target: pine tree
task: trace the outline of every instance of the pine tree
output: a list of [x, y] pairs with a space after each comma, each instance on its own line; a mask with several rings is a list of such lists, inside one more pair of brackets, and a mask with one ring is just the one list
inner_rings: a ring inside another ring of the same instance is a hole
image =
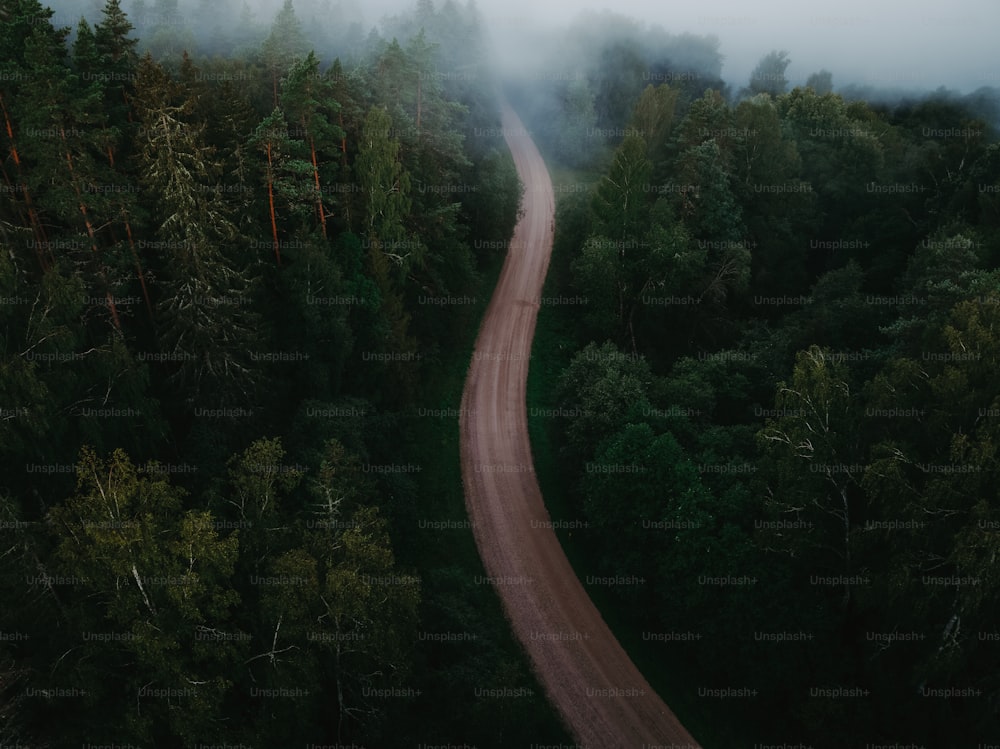
[[386, 109], [399, 131], [407, 131], [415, 120], [417, 108], [416, 103], [417, 84], [419, 76], [412, 60], [397, 40], [393, 39], [379, 57], [375, 69], [375, 101]]
[[[99, 294], [105, 297], [114, 326], [120, 330], [121, 323], [114, 299], [113, 288], [104, 259], [100, 258], [103, 240], [97, 235], [110, 213], [106, 191], [113, 189], [112, 175], [93, 158], [95, 110], [100, 110], [100, 85], [98, 81], [87, 81], [69, 70], [63, 60], [64, 54], [57, 56], [45, 32], [32, 33], [25, 45], [25, 61], [33, 72], [34, 84], [23, 93], [18, 102], [23, 111], [22, 119], [33, 135], [26, 140], [25, 150], [34, 162], [33, 176], [35, 191], [45, 195], [47, 208], [60, 222], [70, 225], [83, 225], [99, 285]], [[81, 21], [81, 55], [91, 54], [88, 63], [93, 62], [93, 37], [85, 21]]]
[[219, 173], [213, 150], [204, 144], [204, 124], [190, 124], [186, 119], [194, 104], [190, 98], [174, 104], [180, 93], [165, 71], [148, 56], [140, 63], [137, 80], [137, 107], [142, 130], [138, 142], [141, 173], [157, 209], [157, 240], [163, 243], [171, 257], [162, 270], [165, 289], [158, 306], [162, 347], [181, 363], [174, 376], [192, 402], [212, 390], [244, 401], [250, 396], [255, 377], [248, 363], [250, 342], [254, 339], [254, 319], [245, 309], [252, 282], [226, 254], [226, 249], [239, 241], [239, 233], [228, 208], [215, 188]]
[[267, 70], [272, 80], [274, 107], [279, 105], [279, 79], [290, 70], [292, 66], [308, 52], [308, 43], [302, 30], [301, 25], [295, 13], [292, 0], [284, 0], [283, 6], [277, 15], [267, 38], [262, 45], [262, 52]]
[[[102, 103], [96, 122], [100, 127], [98, 145], [117, 181], [131, 183], [135, 175], [131, 170], [126, 170], [127, 160], [121, 158], [120, 153], [127, 145], [126, 136], [134, 126], [131, 101], [138, 58], [135, 49], [139, 40], [128, 38], [134, 28], [120, 5], [120, 0], [106, 0], [102, 13], [102, 21], [95, 26], [92, 46], [87, 42], [78, 49], [80, 34], [74, 50], [74, 58], [88, 69], [95, 71], [93, 79], [101, 90]], [[152, 303], [146, 278], [137, 249], [132, 221], [138, 203], [136, 194], [131, 191], [118, 191], [110, 196], [112, 215], [110, 231], [116, 247], [126, 245], [141, 289], [148, 314], [153, 317]]]
[[135, 49], [138, 41], [127, 37], [135, 29], [127, 15], [121, 7], [120, 0], [106, 0], [102, 13], [102, 21], [96, 27], [96, 41], [102, 53], [107, 55], [110, 62], [116, 63], [126, 61], [134, 64], [137, 60]]
[[278, 231], [274, 193], [275, 171], [275, 162], [280, 154], [276, 153], [276, 144], [287, 140], [287, 136], [282, 136], [278, 126], [284, 124], [284, 118], [280, 110], [276, 109], [258, 128], [251, 143], [256, 143], [265, 153], [267, 160], [267, 165], [265, 174], [270, 222], [272, 233], [273, 248], [278, 266], [281, 265], [280, 243]]
[[290, 219], [301, 219], [311, 211], [308, 206], [315, 206], [316, 191], [312, 183], [314, 168], [305, 155], [305, 149], [303, 144], [290, 138], [288, 125], [283, 111], [278, 107], [260, 124], [251, 137], [249, 144], [266, 158], [262, 182], [266, 188], [273, 246], [277, 264], [282, 265], [280, 248], [281, 244], [279, 228], [278, 207], [279, 203], [284, 207]]
[[295, 65], [283, 83], [281, 101], [289, 119], [301, 126], [302, 136], [308, 141], [316, 194], [317, 214], [323, 238], [327, 238], [327, 214], [323, 201], [317, 147], [322, 151], [335, 148], [335, 144], [343, 139], [344, 133], [341, 128], [331, 123], [330, 116], [340, 108], [334, 97], [329, 79], [319, 75], [319, 62], [314, 53], [310, 52], [306, 59]]
[[326, 76], [331, 88], [331, 92], [338, 105], [337, 111], [338, 117], [338, 124], [342, 132], [341, 145], [342, 154], [346, 157], [346, 132], [344, 116], [345, 102], [349, 100], [348, 91], [348, 85], [341, 61], [338, 56], [327, 71]]
[[234, 80], [225, 80], [212, 86], [210, 92], [198, 97], [197, 107], [200, 119], [206, 123], [208, 143], [215, 146], [223, 160], [223, 179], [220, 185], [236, 215], [241, 230], [248, 233], [256, 230], [256, 213], [253, 207], [255, 197], [260, 194], [256, 180], [255, 167], [257, 160], [248, 140], [254, 129], [258, 116], [249, 98], [250, 94], [241, 82], [255, 73], [248, 67], [239, 67], [232, 71]]
[[459, 134], [469, 110], [465, 106], [447, 98], [437, 68], [440, 57], [440, 45], [427, 40], [422, 30], [407, 43], [404, 55], [407, 61], [403, 68], [403, 73], [412, 77], [409, 83], [411, 99], [409, 114], [413, 123], [412, 134], [404, 132], [404, 139], [413, 143], [406, 146], [415, 152], [412, 159], [403, 158], [412, 171], [427, 172], [442, 183], [459, 181], [461, 171], [470, 165], [464, 151], [463, 137]]
[[134, 27], [120, 6], [120, 0], [106, 0], [101, 22], [95, 26], [95, 44], [102, 63], [102, 72], [106, 78], [105, 100], [110, 122], [113, 126], [124, 127], [126, 121], [131, 121], [131, 113], [129, 103], [138, 57], [136, 51], [138, 39], [128, 38]]
[[81, 18], [77, 26], [77, 34], [72, 46], [72, 66], [77, 75], [84, 81], [89, 82], [98, 80], [100, 72], [100, 63], [94, 30], [85, 18]]
[[56, 29], [51, 25], [52, 9], [43, 6], [36, 0], [6, 0], [1, 7], [7, 16], [0, 25], [0, 110], [3, 118], [0, 134], [14, 167], [11, 175], [4, 162], [0, 162], [0, 167], [8, 193], [22, 200], [3, 201], [2, 205], [9, 205], [14, 209], [6, 215], [8, 220], [31, 227], [37, 259], [42, 270], [50, 267], [54, 260], [52, 253], [43, 249], [48, 247], [48, 234], [31, 186], [31, 165], [22, 159], [23, 125], [19, 117], [22, 108], [18, 106], [21, 93], [30, 90], [33, 76], [25, 54], [28, 39], [34, 37], [36, 46], [44, 42], [53, 58], [61, 60], [65, 53], [65, 44], [69, 31], [68, 27]]

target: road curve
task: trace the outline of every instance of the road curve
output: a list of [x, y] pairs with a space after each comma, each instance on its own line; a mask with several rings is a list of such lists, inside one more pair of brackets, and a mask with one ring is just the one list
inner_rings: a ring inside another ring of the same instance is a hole
[[555, 535], [534, 472], [527, 425], [526, 382], [539, 302], [551, 252], [554, 222], [554, 195], [551, 180], [542, 157], [515, 112], [504, 102], [501, 113], [504, 136], [525, 189], [523, 215], [517, 224], [501, 274], [481, 327], [466, 380], [460, 413], [461, 461], [467, 508], [485, 570], [496, 588], [515, 633], [528, 654], [541, 684], [579, 744], [592, 749], [644, 749], [649, 746], [700, 747], [662, 700], [653, 691], [608, 628], [574, 572]]

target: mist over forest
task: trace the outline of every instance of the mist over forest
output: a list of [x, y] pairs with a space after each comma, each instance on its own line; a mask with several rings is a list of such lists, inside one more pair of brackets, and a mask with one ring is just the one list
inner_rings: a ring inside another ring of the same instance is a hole
[[[521, 0], [500, 3], [482, 0], [473, 4], [491, 41], [499, 68], [541, 68], [550, 62], [545, 51], [561, 46], [587, 16], [615, 15], [612, 27], [625, 21], [670, 34], [717, 38], [722, 78], [733, 87], [745, 82], [760, 57], [772, 49], [788, 49], [793, 62], [787, 73], [792, 86], [804, 84], [810, 74], [822, 69], [835, 71], [838, 85], [893, 92], [931, 91], [942, 86], [965, 95], [983, 87], [998, 87], [1000, 78], [995, 59], [993, 30], [1000, 19], [1000, 10], [989, 0], [963, 0], [946, 10], [932, 3], [889, 2], [874, 4], [853, 0], [828, 8], [815, 8], [787, 0], [774, 0], [758, 10], [725, 0], [715, 0], [692, 7], [666, 6], [645, 0], [626, 0], [610, 10], [599, 2], [537, 4]], [[251, 24], [261, 36], [282, 6], [282, 0], [221, 0], [217, 2], [134, 0], [122, 4], [140, 31], [166, 21], [176, 10], [204, 55], [223, 48]], [[412, 5], [400, 0], [302, 0], [294, 4], [310, 38], [327, 50], [332, 42], [358, 32], [364, 35], [390, 17], [414, 12]], [[54, 24], [74, 27], [82, 14], [92, 22], [100, 12], [101, 0], [53, 0]], [[677, 58], [679, 67], [694, 62]]]
[[[501, 529], [539, 545], [531, 559], [569, 559], [564, 609], [545, 599], [539, 613], [595, 606], [612, 635], [592, 647], [635, 664], [641, 683], [703, 747], [963, 747], [1000, 745], [1000, 64], [995, 45], [1000, 9], [992, 0], [963, 0], [944, 7], [848, 0], [822, 12], [785, 0], [760, 8], [719, 0], [682, 8], [645, 0], [566, 5], [491, 0], [0, 0], [0, 747], [494, 747], [593, 746], [582, 737], [634, 735], [632, 704], [567, 674], [599, 673], [584, 646], [566, 664], [535, 656], [581, 633], [519, 629], [515, 583], [487, 572], [487, 552], [507, 564], [517, 549], [495, 547]], [[477, 473], [531, 476], [490, 497], [493, 527], [473, 523], [469, 460]], [[527, 418], [516, 436], [466, 407], [465, 390], [481, 370], [511, 377], [475, 391], [500, 415]], [[524, 368], [476, 343], [491, 324], [531, 350]], [[537, 298], [503, 297], [551, 245]], [[515, 517], [516, 498], [542, 495], [544, 511]], [[512, 465], [488, 462], [501, 447], [529, 456]], [[579, 699], [562, 701], [552, 683], [578, 689]]]
[[[516, 84], [542, 84], [542, 98], [551, 95], [544, 83], [590, 76], [604, 53], [617, 45], [643, 57], [644, 70], [636, 69], [637, 83], [665, 82], [668, 69], [673, 79], [710, 82], [731, 97], [739, 96], [762, 56], [781, 49], [786, 62], [782, 73], [789, 87], [805, 85], [817, 73], [830, 74], [832, 86], [843, 98], [895, 105], [932, 95], [939, 100], [961, 101], [989, 123], [1000, 126], [1000, 79], [989, 29], [1000, 20], [1000, 11], [987, 1], [966, 0], [952, 15], [921, 7], [851, 3], [830, 11], [806, 10], [795, 4], [753, 12], [723, 2], [680, 13], [636, 0], [609, 10], [596, 4], [560, 6], [507, 3], [472, 2], [466, 6], [482, 27], [484, 59], [499, 77]], [[262, 42], [285, 0], [126, 0], [123, 4], [143, 43], [139, 46], [167, 62], [184, 52], [208, 56], [247, 52]], [[325, 64], [337, 56], [348, 66], [362, 58], [371, 33], [404, 39], [415, 33], [417, 8], [395, 0], [362, 3], [355, 0], [299, 0], [294, 6], [308, 44]], [[53, 25], [69, 27], [71, 41], [80, 16], [92, 21], [99, 16], [102, 0], [53, 0]], [[445, 46], [468, 43], [457, 28], [444, 31]], [[442, 78], [461, 75], [440, 58]], [[462, 3], [449, 0], [441, 8], [460, 7]]]

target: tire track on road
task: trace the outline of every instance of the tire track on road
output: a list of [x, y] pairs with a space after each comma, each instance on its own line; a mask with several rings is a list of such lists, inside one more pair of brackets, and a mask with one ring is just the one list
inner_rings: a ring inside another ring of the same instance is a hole
[[534, 472], [528, 431], [526, 383], [537, 314], [552, 247], [555, 203], [551, 180], [545, 163], [516, 113], [505, 102], [502, 106], [503, 133], [524, 187], [523, 213], [515, 229], [501, 275], [482, 322], [464, 388], [460, 416], [461, 465], [468, 513], [485, 570], [498, 592], [512, 628], [528, 654], [540, 683], [579, 744], [590, 749], [642, 749], [658, 745], [681, 749], [701, 749], [665, 703], [654, 692], [609, 629], [574, 572], [554, 532]]

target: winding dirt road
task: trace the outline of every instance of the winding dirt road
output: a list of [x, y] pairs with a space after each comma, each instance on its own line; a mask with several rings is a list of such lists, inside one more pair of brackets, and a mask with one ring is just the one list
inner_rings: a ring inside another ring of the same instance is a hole
[[699, 746], [639, 672], [606, 625], [570, 565], [555, 534], [534, 473], [527, 423], [526, 380], [539, 303], [551, 252], [554, 221], [554, 193], [545, 163], [515, 112], [505, 102], [502, 117], [503, 133], [525, 188], [524, 213], [515, 230], [501, 275], [480, 330], [465, 385], [460, 414], [461, 460], [467, 507], [486, 572], [499, 594], [514, 631], [528, 653], [541, 684], [579, 744], [590, 749], [650, 749], [657, 747], [693, 749]]

